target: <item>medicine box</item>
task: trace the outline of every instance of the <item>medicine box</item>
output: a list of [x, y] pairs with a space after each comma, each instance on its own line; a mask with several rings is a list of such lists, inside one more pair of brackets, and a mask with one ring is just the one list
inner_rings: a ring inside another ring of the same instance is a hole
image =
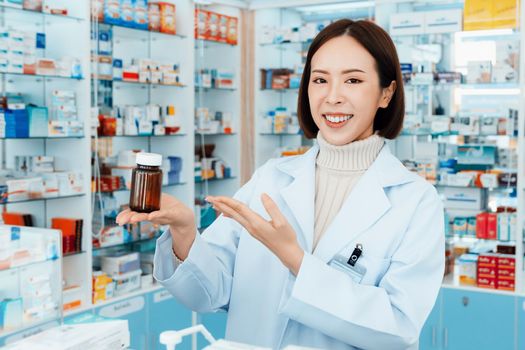
[[[140, 289], [141, 285], [141, 276], [142, 272], [139, 268], [139, 270], [129, 272], [124, 274], [116, 275], [112, 275], [113, 279], [115, 283], [115, 296], [124, 295], [135, 290]], [[140, 266], [140, 259], [139, 264]]]
[[113, 277], [120, 274], [124, 274], [140, 269], [140, 255], [137, 253], [124, 253], [112, 256], [107, 256], [101, 257], [101, 269], [109, 275]]
[[419, 13], [409, 12], [405, 13], [397, 13], [390, 16], [390, 35], [396, 36], [397, 35], [415, 35], [420, 34], [424, 32], [425, 22], [425, 17]]
[[469, 61], [467, 67], [468, 71], [467, 76], [467, 83], [471, 84], [482, 83], [490, 83], [491, 81], [492, 66], [491, 61]]
[[462, 31], [462, 10], [458, 9], [449, 9], [451, 10], [433, 11], [429, 11], [424, 13], [425, 20], [424, 21], [424, 31], [426, 34], [443, 33], [453, 33]]
[[475, 210], [483, 210], [485, 207], [486, 199], [486, 193], [483, 189], [477, 188], [444, 187], [441, 192], [445, 199], [445, 203], [444, 204], [446, 208], [454, 209]]

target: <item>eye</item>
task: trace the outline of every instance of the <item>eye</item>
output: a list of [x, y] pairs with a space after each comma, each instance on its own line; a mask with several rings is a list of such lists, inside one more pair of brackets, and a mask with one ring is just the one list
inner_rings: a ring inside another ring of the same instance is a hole
[[347, 80], [346, 83], [355, 84], [359, 84], [357, 83], [363, 82], [361, 80], [353, 78], [351, 78]]
[[316, 78], [312, 80], [313, 83], [318, 84], [326, 83], [326, 80], [322, 78]]

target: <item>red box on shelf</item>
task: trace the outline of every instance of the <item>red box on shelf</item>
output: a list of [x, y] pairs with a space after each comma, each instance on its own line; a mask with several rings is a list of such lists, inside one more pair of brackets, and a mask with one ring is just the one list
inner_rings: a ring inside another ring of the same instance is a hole
[[160, 32], [170, 34], [176, 34], [176, 8], [175, 4], [164, 2], [158, 2], [160, 9]]
[[515, 281], [513, 280], [498, 280], [497, 283], [497, 289], [504, 290], [514, 291], [515, 289]]
[[493, 254], [480, 254], [478, 257], [478, 269], [480, 265], [481, 266], [485, 266], [496, 267], [498, 262], [498, 256]]
[[504, 267], [498, 267], [497, 272], [498, 279], [509, 279], [514, 280], [515, 278], [515, 270], [514, 268]]
[[515, 258], [512, 256], [505, 256], [503, 255], [498, 258], [498, 267], [509, 267], [514, 268], [515, 266]]
[[195, 11], [195, 38], [205, 40], [209, 39], [209, 12], [205, 10], [197, 9]]
[[495, 289], [497, 285], [497, 279], [494, 277], [484, 277], [478, 276], [477, 279], [477, 286], [481, 288], [484, 288]]
[[487, 237], [487, 231], [488, 213], [483, 212], [485, 213], [481, 213], [476, 216], [476, 237], [482, 239], [486, 239]]
[[497, 223], [498, 222], [496, 213], [487, 213], [487, 222], [486, 239], [488, 239], [497, 240], [498, 236]]
[[477, 274], [478, 276], [496, 278], [497, 276], [497, 270], [496, 266], [486, 266], [480, 265], [478, 264], [477, 270]]

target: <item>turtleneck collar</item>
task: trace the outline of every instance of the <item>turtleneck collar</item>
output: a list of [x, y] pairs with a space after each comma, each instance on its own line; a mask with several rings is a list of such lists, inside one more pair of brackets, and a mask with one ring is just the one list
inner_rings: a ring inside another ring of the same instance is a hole
[[383, 137], [374, 134], [363, 140], [355, 141], [345, 145], [339, 146], [333, 145], [327, 142], [318, 131], [317, 139], [320, 151], [317, 157], [316, 164], [321, 167], [341, 171], [366, 171], [374, 161], [383, 146], [385, 142]]

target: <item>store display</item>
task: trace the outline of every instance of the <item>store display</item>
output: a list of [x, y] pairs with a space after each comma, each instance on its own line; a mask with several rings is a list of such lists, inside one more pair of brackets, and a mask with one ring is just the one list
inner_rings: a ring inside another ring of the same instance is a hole
[[82, 251], [83, 219], [66, 218], [51, 218], [51, 228], [59, 230], [62, 232], [62, 251], [64, 255], [78, 252]]
[[198, 39], [211, 41], [215, 41], [232, 45], [237, 45], [238, 37], [238, 18], [236, 17], [230, 16], [212, 11], [195, 8], [195, 38]]
[[216, 134], [221, 133], [228, 134], [232, 134], [234, 130], [232, 123], [232, 116], [230, 112], [217, 111], [213, 113], [206, 107], [197, 108], [195, 116], [195, 127], [197, 132], [203, 134]]

